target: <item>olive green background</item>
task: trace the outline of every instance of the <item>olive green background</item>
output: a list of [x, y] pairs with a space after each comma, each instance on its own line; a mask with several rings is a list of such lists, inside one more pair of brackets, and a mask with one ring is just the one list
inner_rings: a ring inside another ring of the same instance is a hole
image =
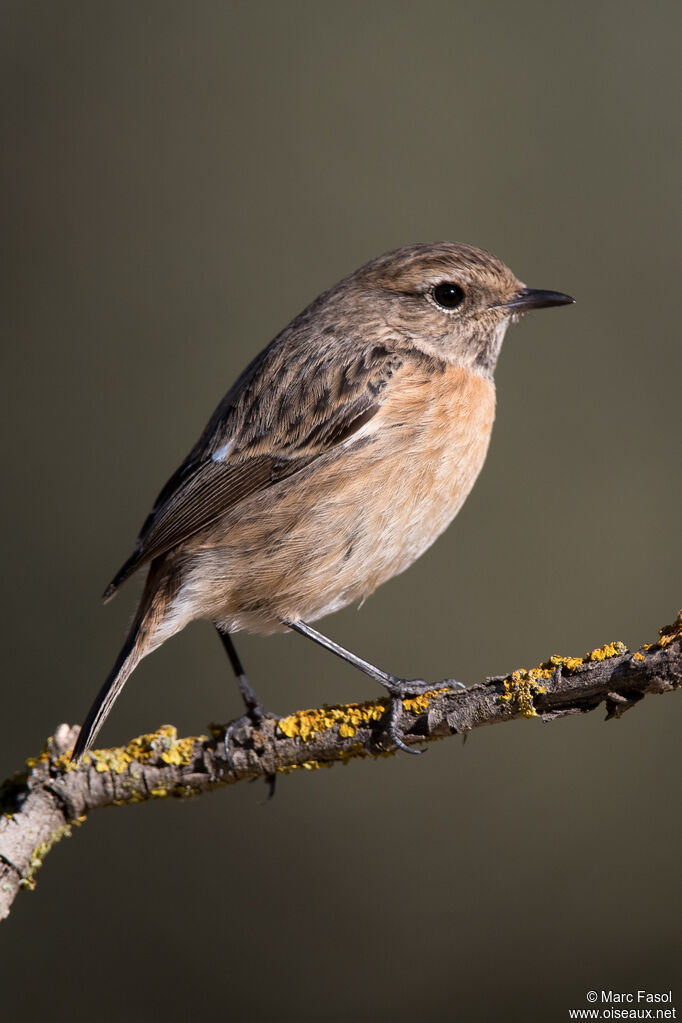
[[[1, 3], [3, 264], [3, 674], [0, 776], [12, 773], [61, 721], [80, 721], [114, 658], [134, 605], [137, 580], [104, 610], [98, 595], [127, 553], [157, 491], [194, 441], [218, 400], [248, 360], [318, 292], [381, 251], [418, 240], [459, 239], [493, 250], [530, 286], [568, 291], [577, 306], [537, 312], [509, 331], [497, 375], [499, 411], [488, 462], [467, 504], [447, 534], [412, 568], [366, 602], [324, 621], [323, 630], [374, 662], [400, 674], [473, 680], [620, 638], [632, 646], [652, 640], [680, 605], [679, 558], [679, 16], [676, 4], [509, 2], [87, 2]], [[265, 786], [244, 784], [188, 803], [169, 802], [101, 812], [50, 854], [34, 894], [21, 895], [2, 930], [3, 1016], [13, 1020], [183, 1020], [210, 1013], [227, 1019], [565, 1020], [590, 989], [672, 990], [682, 1010], [679, 976], [679, 736], [682, 700], [651, 697], [620, 722], [603, 723], [603, 711], [550, 724], [523, 721], [436, 744], [421, 758], [403, 756], [281, 778], [275, 800], [264, 806]], [[142, 664], [126, 688], [101, 736], [110, 745], [170, 721], [187, 734], [239, 712], [238, 696], [219, 642], [207, 623], [197, 623]], [[244, 637], [237, 642], [258, 693], [274, 712], [379, 694], [374, 684], [297, 636]]]

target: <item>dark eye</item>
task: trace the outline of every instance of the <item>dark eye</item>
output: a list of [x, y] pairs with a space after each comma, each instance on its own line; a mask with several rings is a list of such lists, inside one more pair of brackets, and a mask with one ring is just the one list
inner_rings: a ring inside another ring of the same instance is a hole
[[432, 295], [435, 302], [444, 309], [456, 309], [463, 301], [465, 296], [462, 288], [458, 285], [452, 282], [444, 282], [437, 285], [433, 288]]

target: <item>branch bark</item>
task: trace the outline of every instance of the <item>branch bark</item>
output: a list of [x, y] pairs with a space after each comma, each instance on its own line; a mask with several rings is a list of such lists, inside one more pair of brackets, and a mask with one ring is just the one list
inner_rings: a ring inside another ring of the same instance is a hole
[[[80, 729], [61, 724], [40, 755], [27, 761], [26, 768], [0, 787], [0, 920], [6, 917], [19, 890], [35, 888], [35, 875], [49, 849], [97, 808], [171, 797], [188, 797], [246, 779], [270, 777], [297, 769], [314, 769], [360, 757], [372, 757], [396, 751], [382, 746], [386, 700], [297, 712], [282, 720], [266, 719], [258, 728], [242, 723], [232, 731], [232, 765], [227, 761], [223, 747], [224, 726], [212, 726], [210, 735], [179, 739], [174, 726], [162, 726], [157, 732], [137, 738], [124, 747], [91, 751], [77, 768], [69, 763], [70, 752]], [[521, 717], [539, 717], [547, 721], [570, 714], [589, 712], [604, 702], [608, 718], [618, 717], [648, 694], [668, 692], [682, 685], [682, 611], [673, 625], [661, 628], [659, 640], [632, 653], [621, 643], [608, 644], [580, 658], [553, 657], [536, 668], [488, 679], [465, 690], [448, 688], [447, 681], [435, 684], [428, 694], [403, 701], [404, 742], [415, 745], [449, 735], [466, 734], [475, 728]]]

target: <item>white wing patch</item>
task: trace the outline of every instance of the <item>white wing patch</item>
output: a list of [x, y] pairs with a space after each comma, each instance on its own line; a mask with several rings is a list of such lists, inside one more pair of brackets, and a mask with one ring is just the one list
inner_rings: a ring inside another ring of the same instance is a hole
[[234, 445], [235, 438], [231, 438], [211, 455], [211, 460], [216, 463], [225, 461], [231, 450]]
[[356, 443], [359, 440], [377, 431], [378, 427], [377, 423], [375, 421], [375, 415], [342, 442], [342, 447], [349, 447]]

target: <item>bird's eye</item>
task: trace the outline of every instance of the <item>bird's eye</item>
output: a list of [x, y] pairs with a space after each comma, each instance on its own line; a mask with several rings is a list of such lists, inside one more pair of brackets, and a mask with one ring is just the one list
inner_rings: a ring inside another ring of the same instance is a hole
[[442, 282], [434, 287], [432, 291], [432, 296], [435, 302], [443, 308], [449, 310], [457, 308], [463, 302], [465, 295], [463, 289], [455, 283], [451, 282]]

